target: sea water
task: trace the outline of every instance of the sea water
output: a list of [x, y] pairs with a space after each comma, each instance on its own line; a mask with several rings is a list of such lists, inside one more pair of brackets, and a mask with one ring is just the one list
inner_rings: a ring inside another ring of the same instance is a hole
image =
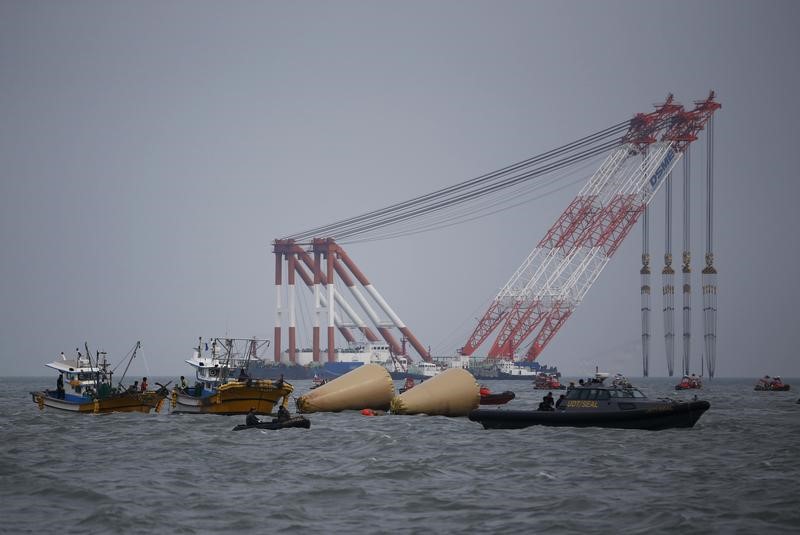
[[[754, 379], [709, 379], [702, 390], [675, 392], [676, 378], [632, 379], [650, 397], [709, 399], [711, 407], [694, 428], [657, 431], [532, 427], [520, 430], [487, 430], [465, 418], [414, 416], [363, 417], [358, 411], [310, 415], [311, 429], [231, 431], [245, 416], [172, 415], [166, 404], [161, 413], [71, 414], [48, 408], [41, 412], [27, 392], [56, 384], [53, 378], [0, 378], [0, 533], [207, 533], [229, 531], [243, 533], [289, 532], [304, 533], [735, 533], [798, 532], [800, 525], [800, 412], [797, 392], [753, 392]], [[487, 381], [493, 391], [514, 390], [517, 396], [507, 408], [533, 409], [546, 391], [534, 390], [529, 381]], [[309, 391], [311, 381], [296, 381], [295, 396]]]

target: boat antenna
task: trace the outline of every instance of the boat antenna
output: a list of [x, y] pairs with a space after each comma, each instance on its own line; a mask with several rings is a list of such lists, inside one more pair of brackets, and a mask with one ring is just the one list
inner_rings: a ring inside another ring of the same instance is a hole
[[137, 341], [133, 348], [131, 352], [129, 352], [130, 357], [124, 370], [122, 376], [119, 381], [118, 384], [119, 387], [122, 387], [122, 382], [126, 374], [133, 359], [135, 358], [137, 350], [141, 347], [141, 341]]

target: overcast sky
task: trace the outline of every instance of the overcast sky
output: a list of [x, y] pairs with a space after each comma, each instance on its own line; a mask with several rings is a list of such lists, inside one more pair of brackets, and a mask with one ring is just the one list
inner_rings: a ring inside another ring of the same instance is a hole
[[[87, 342], [118, 360], [141, 339], [144, 359], [136, 365], [151, 375], [181, 374], [197, 336], [272, 336], [275, 302], [272, 239], [432, 191], [527, 158], [652, 109], [670, 91], [687, 107], [714, 88], [723, 107], [715, 121], [715, 249], [719, 280], [718, 376], [800, 375], [796, 352], [800, 201], [797, 97], [800, 92], [800, 5], [796, 2], [539, 2], [467, 1], [400, 2], [0, 1], [0, 304], [0, 376], [45, 375], [44, 363]], [[488, 303], [579, 190], [578, 184], [560, 193], [486, 219], [432, 233], [347, 247], [352, 257], [420, 340], [436, 353], [452, 353], [463, 344]], [[587, 374], [597, 365], [609, 371], [641, 375], [639, 280], [642, 227], [638, 224], [579, 307], [539, 359], [569, 374]], [[700, 140], [693, 158], [693, 237], [695, 268], [700, 266], [703, 250], [705, 140]], [[666, 375], [659, 276], [655, 275], [651, 375]], [[664, 191], [654, 200], [651, 243], [655, 273], [662, 267]], [[695, 294], [694, 358], [701, 354], [700, 294]], [[679, 259], [681, 233], [676, 222], [673, 247]]]

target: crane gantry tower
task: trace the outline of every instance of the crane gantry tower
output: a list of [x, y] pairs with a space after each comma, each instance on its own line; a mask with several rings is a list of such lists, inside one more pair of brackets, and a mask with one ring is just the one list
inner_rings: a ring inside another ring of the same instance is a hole
[[[588, 182], [498, 293], [461, 350], [462, 355], [471, 356], [493, 333], [498, 332], [488, 353], [489, 358], [514, 358], [526, 341], [531, 340], [525, 353], [528, 360], [535, 359], [572, 314], [679, 160], [719, 107], [712, 91], [706, 100], [695, 103], [694, 109], [687, 111], [670, 96], [651, 113], [635, 115], [621, 145], [614, 148]], [[704, 276], [704, 311], [706, 322], [706, 351], [716, 338], [715, 327], [711, 335], [709, 325], [716, 323], [716, 285], [709, 229]], [[644, 275], [649, 278], [649, 260], [643, 255], [643, 328], [645, 319]], [[646, 306], [649, 313], [649, 286]], [[664, 285], [672, 284], [668, 277]]]

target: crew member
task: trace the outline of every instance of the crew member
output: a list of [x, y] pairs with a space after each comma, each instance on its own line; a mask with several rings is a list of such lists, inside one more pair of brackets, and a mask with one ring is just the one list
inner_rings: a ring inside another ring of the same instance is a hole
[[242, 368], [240, 368], [237, 380], [240, 382], [246, 382], [249, 380], [249, 376], [247, 372], [243, 366]]
[[60, 399], [64, 399], [65, 397], [63, 374], [59, 374], [58, 378], [57, 379], [57, 398]]
[[278, 410], [277, 413], [277, 418], [278, 422], [282, 422], [291, 419], [291, 415], [285, 406], [281, 405]]
[[147, 377], [143, 377], [140, 389], [141, 392], [145, 392], [147, 389], [148, 388]]
[[553, 411], [554, 409], [551, 401], [548, 400], [548, 396], [543, 396], [543, 400], [539, 405], [538, 410], [541, 411]]
[[256, 409], [253, 407], [251, 407], [248, 412], [248, 413], [246, 417], [246, 425], [250, 426], [255, 425], [260, 423], [259, 419], [256, 415]]

